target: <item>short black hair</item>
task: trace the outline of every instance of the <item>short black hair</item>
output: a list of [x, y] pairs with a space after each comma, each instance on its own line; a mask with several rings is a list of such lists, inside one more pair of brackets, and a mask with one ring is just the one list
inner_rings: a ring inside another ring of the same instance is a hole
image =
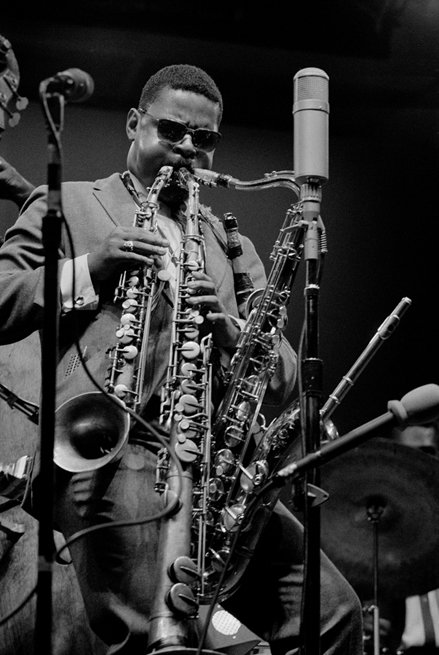
[[184, 64], [168, 65], [161, 69], [151, 76], [143, 87], [139, 102], [139, 108], [147, 109], [154, 101], [162, 89], [168, 87], [175, 89], [187, 90], [204, 96], [213, 102], [219, 105], [219, 124], [221, 121], [223, 110], [223, 104], [222, 95], [213, 79], [203, 70], [197, 66]]

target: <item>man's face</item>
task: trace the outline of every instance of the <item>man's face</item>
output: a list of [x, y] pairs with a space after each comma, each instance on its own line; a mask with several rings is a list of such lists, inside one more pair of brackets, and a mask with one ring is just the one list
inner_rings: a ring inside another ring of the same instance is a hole
[[197, 167], [211, 169], [214, 151], [206, 152], [194, 146], [192, 134], [188, 133], [177, 143], [172, 143], [162, 138], [159, 132], [156, 119], [169, 119], [178, 121], [193, 129], [202, 128], [218, 131], [219, 106], [213, 102], [201, 95], [188, 91], [165, 88], [160, 93], [156, 100], [147, 108], [147, 113], [143, 113], [136, 109], [130, 109], [127, 120], [127, 136], [132, 141], [128, 155], [128, 168], [146, 186], [151, 185], [161, 167], [166, 165], [178, 168], [184, 166], [190, 169]]

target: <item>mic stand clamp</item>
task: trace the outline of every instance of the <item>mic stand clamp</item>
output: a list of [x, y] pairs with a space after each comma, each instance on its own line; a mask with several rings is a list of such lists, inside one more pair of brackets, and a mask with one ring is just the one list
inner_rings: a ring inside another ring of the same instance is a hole
[[305, 503], [312, 508], [316, 507], [327, 501], [330, 494], [323, 489], [315, 485], [308, 483], [306, 487], [306, 498], [305, 500], [304, 485], [297, 480], [293, 482], [291, 497], [288, 503], [295, 512], [305, 512]]

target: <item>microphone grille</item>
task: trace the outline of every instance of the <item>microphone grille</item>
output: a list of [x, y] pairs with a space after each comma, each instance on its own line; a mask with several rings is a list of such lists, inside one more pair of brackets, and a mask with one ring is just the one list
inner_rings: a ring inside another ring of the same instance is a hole
[[328, 83], [329, 77], [323, 70], [316, 68], [306, 68], [297, 72], [294, 78], [294, 102], [298, 102], [309, 99], [325, 101], [326, 103], [328, 99]]

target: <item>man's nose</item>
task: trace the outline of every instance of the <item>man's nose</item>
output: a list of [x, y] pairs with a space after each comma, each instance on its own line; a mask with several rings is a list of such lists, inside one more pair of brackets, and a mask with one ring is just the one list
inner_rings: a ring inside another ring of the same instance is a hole
[[174, 149], [175, 151], [184, 153], [185, 157], [190, 156], [194, 157], [196, 155], [197, 151], [193, 143], [191, 135], [188, 132], [184, 137], [179, 143], [175, 144]]

